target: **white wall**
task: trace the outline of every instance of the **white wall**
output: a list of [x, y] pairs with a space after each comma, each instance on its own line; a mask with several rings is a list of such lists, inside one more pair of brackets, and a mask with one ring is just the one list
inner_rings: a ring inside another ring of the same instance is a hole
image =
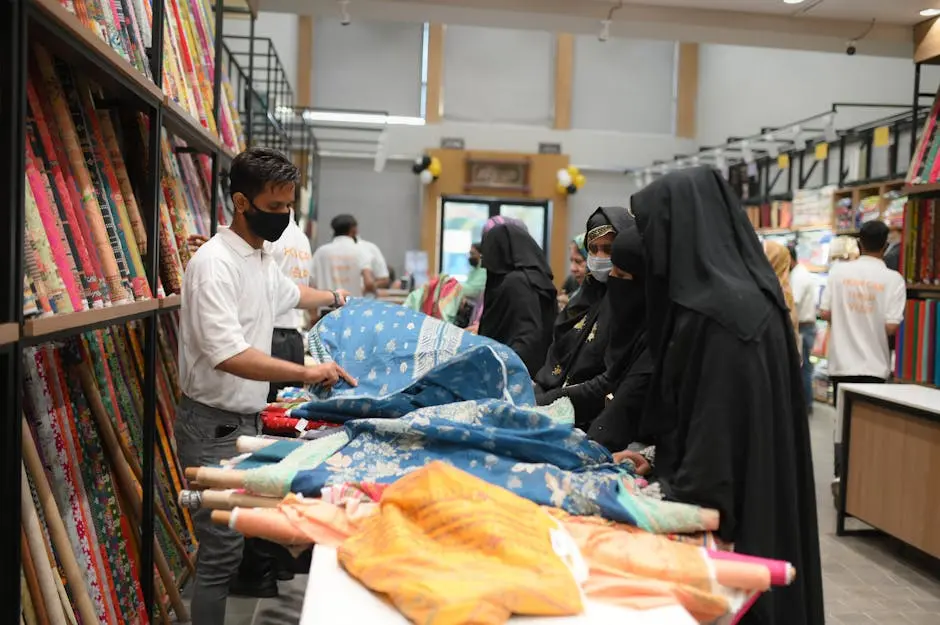
[[569, 216], [568, 231], [571, 238], [584, 231], [588, 218], [598, 207], [607, 206], [629, 206], [629, 198], [636, 190], [633, 177], [617, 173], [589, 172], [585, 174], [587, 178], [587, 184], [576, 194], [568, 198]]
[[385, 111], [392, 115], [419, 116], [421, 85], [422, 24], [357, 20], [344, 27], [338, 19], [317, 18], [314, 27], [313, 103], [318, 107], [363, 109]]
[[548, 32], [453, 25], [447, 25], [444, 38], [444, 71], [443, 108], [445, 120], [498, 123], [515, 123], [546, 127], [552, 124], [553, 114], [555, 36]]
[[[699, 92], [697, 115], [698, 140], [703, 146], [724, 143], [728, 136], [757, 134], [761, 127], [783, 125], [826, 111], [833, 102], [894, 103], [911, 106], [914, 70], [912, 61], [904, 59], [828, 53], [717, 45], [708, 44], [700, 47]], [[838, 114], [837, 127], [844, 128], [895, 113], [901, 110], [867, 108]], [[929, 74], [923, 90], [936, 90], [936, 74]]]
[[358, 219], [360, 235], [380, 247], [388, 263], [401, 276], [406, 251], [420, 247], [420, 221], [421, 193], [419, 182], [410, 169], [410, 162], [388, 162], [384, 172], [375, 174], [371, 160], [327, 158], [321, 162], [318, 213], [318, 231], [315, 244], [322, 245], [332, 237], [330, 222], [336, 215], [346, 213], [354, 215]]
[[663, 134], [670, 135], [674, 133], [674, 114], [675, 70], [677, 47], [674, 42], [614, 38], [602, 43], [596, 36], [581, 35], [575, 38], [572, 125], [576, 129]]
[[[277, 53], [292, 89], [296, 89], [297, 82], [298, 20], [298, 15], [280, 13], [260, 12], [255, 23], [255, 36], [270, 38]], [[235, 35], [248, 36], [250, 32], [250, 21], [239, 16], [229, 16], [225, 17], [223, 24], [223, 35]], [[233, 52], [248, 51], [248, 42], [243, 40], [239, 42], [229, 40], [227, 44]], [[247, 57], [241, 56], [237, 59], [243, 67], [247, 67]], [[262, 61], [256, 59], [255, 64], [256, 68], [262, 65]], [[256, 53], [260, 53], [260, 44], [256, 44]]]

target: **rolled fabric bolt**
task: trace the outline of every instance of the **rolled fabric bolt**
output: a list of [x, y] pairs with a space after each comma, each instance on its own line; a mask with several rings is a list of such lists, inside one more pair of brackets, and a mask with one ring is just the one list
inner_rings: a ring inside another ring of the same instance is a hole
[[240, 489], [244, 487], [244, 479], [245, 471], [230, 469], [223, 469], [211, 467], [191, 467], [185, 469], [185, 476], [188, 481], [194, 480], [207, 487], [223, 489]]
[[766, 565], [730, 560], [724, 560], [714, 559], [711, 563], [715, 572], [716, 581], [723, 586], [736, 589], [766, 591], [771, 587], [771, 575]]
[[182, 507], [193, 510], [197, 510], [201, 508], [221, 510], [227, 510], [236, 507], [251, 507], [266, 508], [277, 507], [281, 500], [277, 498], [259, 496], [233, 491], [208, 490], [200, 491], [193, 491], [185, 490], [180, 492], [179, 502]]
[[708, 550], [709, 557], [713, 560], [719, 560], [743, 562], [764, 566], [768, 569], [770, 576], [770, 584], [777, 586], [787, 586], [794, 580], [796, 571], [790, 563], [786, 561], [762, 558], [745, 554], [712, 550]]
[[279, 441], [290, 441], [294, 440], [293, 438], [272, 436], [239, 436], [236, 442], [236, 450], [240, 453], [251, 453], [267, 447]]

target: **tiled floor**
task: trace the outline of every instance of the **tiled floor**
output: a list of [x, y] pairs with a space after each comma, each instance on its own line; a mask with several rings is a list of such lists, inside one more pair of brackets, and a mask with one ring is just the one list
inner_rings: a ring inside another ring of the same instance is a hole
[[[830, 478], [832, 470], [832, 408], [817, 403], [811, 426], [827, 617], [827, 625], [865, 625], [875, 623], [890, 625], [940, 625], [940, 567], [936, 561], [928, 561], [893, 540], [879, 536], [849, 537], [835, 537], [835, 517], [830, 488]], [[259, 602], [253, 600], [230, 598], [226, 625], [262, 625], [254, 617]], [[282, 594], [296, 595], [302, 592], [305, 577], [298, 577], [288, 588], [281, 584]]]

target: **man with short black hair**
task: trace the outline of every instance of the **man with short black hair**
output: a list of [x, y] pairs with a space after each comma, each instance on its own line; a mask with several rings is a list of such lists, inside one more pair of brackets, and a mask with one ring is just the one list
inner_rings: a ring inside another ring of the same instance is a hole
[[[829, 376], [833, 384], [835, 401], [838, 402], [838, 386], [842, 383], [884, 383], [891, 375], [889, 337], [894, 335], [903, 319], [906, 296], [906, 287], [903, 277], [897, 272], [887, 268], [882, 258], [887, 246], [888, 226], [880, 221], [871, 221], [862, 226], [859, 236], [860, 257], [855, 260], [837, 263], [832, 266], [821, 304], [821, 317], [830, 322], [828, 364]], [[835, 475], [837, 481], [841, 473], [840, 446], [836, 446]]]
[[[345, 292], [320, 291], [296, 283], [283, 274], [264, 244], [277, 241], [287, 227], [300, 172], [283, 154], [267, 148], [252, 148], [236, 156], [230, 170], [230, 191], [236, 211], [230, 228], [222, 228], [194, 254], [185, 271], [181, 298], [179, 363], [182, 393], [174, 429], [179, 458], [184, 467], [207, 466], [238, 455], [235, 444], [238, 436], [259, 434], [259, 413], [266, 405], [270, 383], [295, 381], [330, 388], [342, 379], [355, 386], [355, 381], [336, 363], [307, 367], [270, 356], [276, 316], [295, 308], [312, 310], [345, 304]], [[193, 621], [199, 625], [224, 625], [229, 583], [242, 558], [243, 536], [226, 527], [213, 524], [208, 510], [192, 513], [199, 549], [191, 608]]]
[[342, 289], [354, 296], [360, 296], [365, 292], [374, 292], [376, 288], [374, 274], [371, 267], [371, 256], [365, 248], [357, 244], [358, 222], [352, 215], [342, 214], [331, 219], [331, 226], [333, 230], [333, 240], [317, 249], [314, 254], [312, 264], [312, 286], [329, 290]]

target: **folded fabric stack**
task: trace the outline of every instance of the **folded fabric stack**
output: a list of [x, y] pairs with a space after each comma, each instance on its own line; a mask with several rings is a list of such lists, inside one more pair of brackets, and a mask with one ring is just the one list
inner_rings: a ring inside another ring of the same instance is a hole
[[336, 546], [341, 567], [365, 586], [386, 596], [409, 621], [427, 623], [504, 623], [514, 614], [540, 616], [581, 614], [583, 597], [643, 610], [679, 605], [703, 624], [741, 611], [751, 597], [794, 576], [787, 564], [728, 558], [708, 549], [709, 532], [718, 528], [717, 511], [645, 497], [630, 463], [615, 464], [609, 452], [573, 427], [573, 408], [566, 398], [548, 407], [535, 407], [530, 381], [521, 360], [507, 348], [420, 314], [377, 302], [360, 301], [325, 317], [310, 335], [310, 352], [320, 361], [334, 359], [361, 382], [290, 409], [290, 416], [345, 425], [312, 441], [245, 437], [238, 442], [241, 455], [223, 467], [187, 468], [190, 485], [202, 489], [199, 505], [215, 508], [214, 519], [243, 532], [301, 550], [313, 544]]

